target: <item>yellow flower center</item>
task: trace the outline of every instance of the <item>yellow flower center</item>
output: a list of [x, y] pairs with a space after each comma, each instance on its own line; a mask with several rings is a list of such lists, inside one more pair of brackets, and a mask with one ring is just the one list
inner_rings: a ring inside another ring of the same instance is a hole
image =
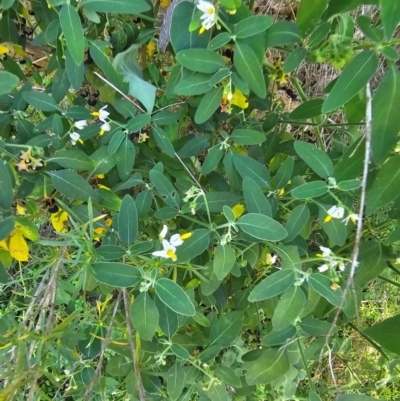
[[207, 11], [211, 16], [214, 12], [214, 8], [210, 7], [207, 9]]
[[285, 189], [283, 188], [281, 188], [279, 192], [279, 196], [281, 196], [285, 193]]
[[325, 219], [324, 220], [325, 223], [327, 223], [331, 221], [332, 220], [332, 216], [331, 215], [327, 215]]
[[204, 33], [206, 29], [202, 26], [199, 31], [199, 33], [200, 35]]
[[172, 261], [176, 261], [177, 259], [177, 257], [175, 253], [172, 249], [168, 249], [166, 253], [167, 253], [168, 257], [172, 259]]
[[192, 233], [190, 232], [188, 233], [187, 233], [180, 235], [181, 240], [185, 240], [191, 237], [192, 235]]
[[103, 136], [105, 132], [102, 128], [99, 133], [99, 136]]
[[321, 254], [316, 254], [317, 257], [321, 257], [322, 259], [323, 255]]
[[354, 224], [357, 220], [356, 217], [352, 216], [351, 215], [350, 219]]
[[232, 210], [234, 214], [236, 219], [240, 218], [244, 212], [245, 211], [245, 207], [241, 204], [236, 204], [232, 209]]
[[98, 112], [92, 112], [92, 116], [98, 117], [99, 115], [100, 117], [100, 113]]

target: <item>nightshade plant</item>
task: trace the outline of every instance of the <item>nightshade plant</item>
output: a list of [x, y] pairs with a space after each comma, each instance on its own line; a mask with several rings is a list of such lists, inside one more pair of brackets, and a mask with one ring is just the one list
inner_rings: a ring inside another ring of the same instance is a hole
[[[0, 270], [2, 311], [0, 329], [1, 400], [251, 400], [258, 385], [264, 385], [270, 400], [296, 400], [300, 386], [308, 400], [371, 401], [366, 389], [339, 384], [326, 391], [312, 375], [323, 364], [329, 367], [334, 382], [335, 367], [331, 362], [336, 354], [352, 346], [340, 333], [345, 326], [357, 329], [358, 308], [369, 283], [389, 268], [398, 273], [400, 230], [400, 158], [398, 145], [400, 93], [396, 31], [400, 18], [399, 0], [301, 0], [295, 22], [252, 13], [253, 1], [244, 4], [241, 0], [195, 1], [105, 0], [2, 0], [0, 26]], [[400, 355], [399, 314], [360, 333], [391, 362], [383, 385], [400, 382], [395, 354]], [[337, 69], [337, 77], [318, 96], [308, 97], [297, 74], [302, 65], [327, 62]], [[302, 103], [289, 113], [276, 98], [274, 87], [289, 81]], [[357, 6], [373, 4], [379, 11], [379, 18], [350, 14]], [[385, 71], [377, 86], [375, 77], [381, 60]]]

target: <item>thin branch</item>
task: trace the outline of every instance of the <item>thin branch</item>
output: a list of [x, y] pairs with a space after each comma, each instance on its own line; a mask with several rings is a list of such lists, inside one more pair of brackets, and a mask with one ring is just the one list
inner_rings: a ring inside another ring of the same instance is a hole
[[174, 152], [175, 156], [185, 169], [191, 177], [195, 182], [199, 188], [200, 189], [204, 192], [206, 191], [204, 189], [194, 176], [176, 152]]
[[[365, 205], [368, 171], [370, 162], [371, 150], [372, 115], [372, 96], [370, 84], [369, 82], [366, 87], [367, 102], [366, 109], [365, 151], [363, 173], [361, 188], [360, 205], [359, 209], [356, 233], [352, 256], [352, 260], [350, 272], [338, 307], [334, 318], [326, 338], [326, 343], [329, 347], [329, 340], [335, 329], [338, 319], [343, 307], [347, 293], [351, 289], [355, 294], [354, 283], [354, 277], [356, 268], [358, 264], [358, 259], [360, 244], [362, 236], [363, 220], [363, 214]], [[356, 294], [355, 296], [355, 303], [356, 301]]]
[[126, 320], [126, 324], [129, 338], [129, 342], [133, 363], [134, 370], [137, 382], [137, 387], [140, 401], [145, 401], [146, 399], [142, 382], [141, 377], [140, 371], [137, 364], [136, 352], [136, 348], [135, 343], [133, 337], [133, 333], [130, 314], [129, 305], [128, 293], [126, 288], [123, 288], [122, 290], [125, 312]]
[[138, 109], [142, 112], [145, 113], [144, 109], [143, 109], [136, 103], [130, 98], [126, 95], [118, 88], [113, 84], [105, 78], [95, 71], [94, 74], [97, 76], [111, 87], [116, 91], [119, 93], [126, 99], [130, 102]]
[[90, 395], [95, 382], [98, 376], [100, 375], [102, 366], [104, 361], [105, 352], [110, 340], [113, 322], [118, 309], [119, 304], [121, 297], [121, 291], [116, 300], [107, 330], [102, 346], [98, 363], [96, 368], [95, 373], [85, 393], [84, 398], [85, 401], [89, 400]]

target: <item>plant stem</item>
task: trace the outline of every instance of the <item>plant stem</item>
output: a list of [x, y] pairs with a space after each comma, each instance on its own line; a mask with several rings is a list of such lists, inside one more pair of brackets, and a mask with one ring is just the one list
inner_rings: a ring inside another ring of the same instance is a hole
[[[307, 101], [308, 99], [302, 88], [300, 84], [300, 82], [297, 77], [291, 77], [291, 80], [301, 99], [303, 103]], [[317, 124], [315, 130], [318, 142], [321, 148], [321, 149], [325, 151], [325, 147], [319, 126]], [[314, 119], [311, 120], [315, 123]]]
[[379, 275], [378, 274], [378, 278], [379, 278], [384, 281], [392, 285], [400, 288], [400, 283], [398, 283], [383, 276]]
[[298, 337], [297, 342], [303, 364], [306, 371], [309, 382], [310, 389], [315, 392], [315, 388], [314, 384], [312, 380], [311, 374], [307, 364], [307, 360], [305, 358], [304, 351], [301, 343], [299, 338]]

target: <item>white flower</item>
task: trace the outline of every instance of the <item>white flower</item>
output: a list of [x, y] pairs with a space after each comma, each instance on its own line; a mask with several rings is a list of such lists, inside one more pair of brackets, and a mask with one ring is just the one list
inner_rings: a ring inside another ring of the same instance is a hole
[[179, 234], [175, 234], [171, 236], [170, 241], [171, 245], [175, 246], [179, 246], [183, 244], [184, 240], [185, 240], [191, 237], [192, 233], [189, 232], [181, 235]]
[[81, 130], [88, 125], [86, 120], [78, 120], [80, 121], [76, 121], [75, 124], [74, 124], [77, 129]]
[[339, 219], [343, 218], [344, 214], [345, 211], [343, 207], [337, 206], [332, 206], [327, 212], [328, 214], [324, 221], [326, 223], [328, 222], [333, 218]]
[[174, 246], [168, 241], [164, 239], [162, 242], [163, 247], [163, 251], [156, 251], [152, 253], [152, 255], [168, 259], [172, 259], [170, 260], [175, 261], [177, 260], [176, 251], [176, 247]]
[[321, 273], [326, 272], [328, 269], [329, 271], [329, 266], [326, 264], [324, 264], [318, 267], [318, 271]]
[[354, 223], [359, 220], [359, 216], [357, 214], [351, 213], [353, 214], [349, 214], [343, 221], [347, 225], [350, 220]]
[[400, 257], [396, 258], [396, 259], [394, 263], [395, 264], [400, 264]]
[[103, 133], [110, 131], [111, 128], [108, 122], [105, 122], [101, 125], [99, 135], [101, 136], [105, 134]]
[[322, 254], [318, 254], [317, 256], [323, 257], [325, 258], [330, 256], [332, 252], [333, 251], [329, 250], [331, 249], [323, 246], [321, 246], [319, 247], [322, 252]]
[[200, 0], [197, 5], [197, 7], [203, 14], [200, 18], [202, 21], [202, 27], [200, 31], [201, 34], [205, 31], [203, 30], [209, 30], [216, 22], [216, 18], [215, 7], [212, 3], [208, 1]]
[[110, 113], [105, 110], [107, 107], [107, 105], [105, 105], [97, 112], [93, 112], [92, 115], [99, 118], [99, 120], [103, 122], [103, 123], [107, 122], [105, 120], [109, 115]]
[[74, 132], [73, 132], [69, 134], [71, 141], [72, 145], [76, 145], [76, 144], [80, 139], [80, 135], [78, 133]]
[[271, 264], [275, 264], [278, 256], [275, 254], [276, 255], [271, 255], [270, 262]]
[[345, 270], [345, 266], [343, 262], [340, 262], [338, 266], [339, 270], [343, 272]]
[[159, 235], [159, 237], [161, 240], [165, 239], [166, 235], [167, 235], [168, 229], [167, 225], [163, 225], [163, 229], [161, 231]]

